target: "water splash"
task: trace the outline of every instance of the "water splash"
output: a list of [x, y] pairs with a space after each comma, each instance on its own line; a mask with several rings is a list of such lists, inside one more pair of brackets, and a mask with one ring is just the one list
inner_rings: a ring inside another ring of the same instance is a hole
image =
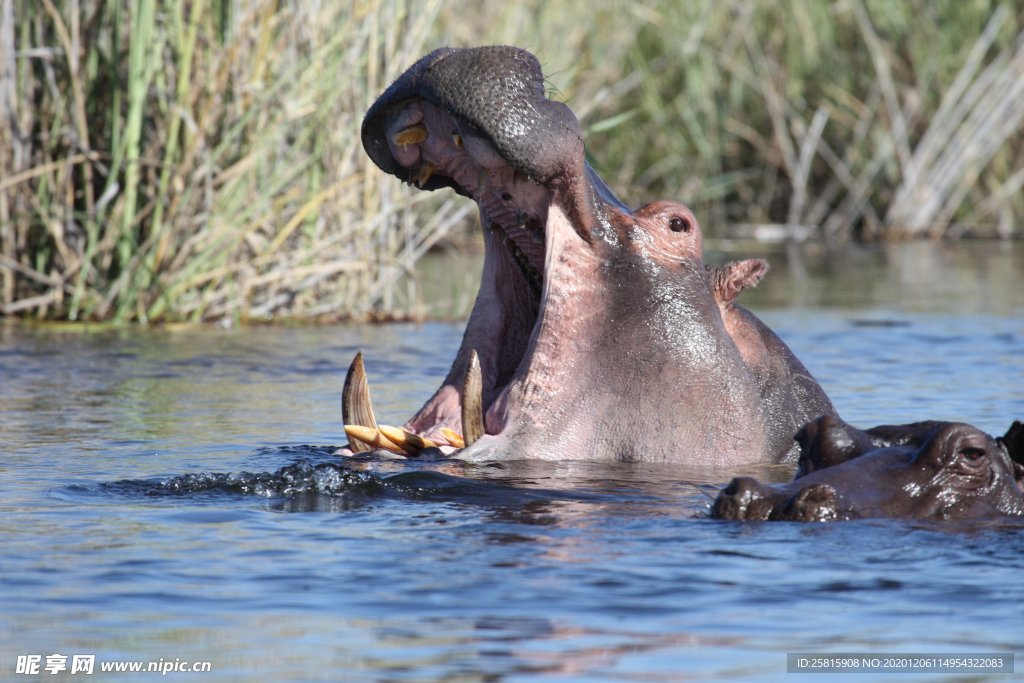
[[274, 472], [250, 472], [226, 473], [204, 472], [179, 475], [152, 485], [147, 495], [191, 494], [209, 491], [220, 491], [265, 497], [288, 497], [306, 494], [341, 496], [355, 492], [371, 493], [384, 487], [381, 478], [369, 472], [352, 470], [333, 463], [312, 464], [306, 461], [300, 461], [294, 464], [285, 466]]

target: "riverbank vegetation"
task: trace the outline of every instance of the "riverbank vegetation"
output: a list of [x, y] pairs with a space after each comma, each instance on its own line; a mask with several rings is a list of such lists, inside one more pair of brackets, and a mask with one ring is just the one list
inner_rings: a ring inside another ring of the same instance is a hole
[[56, 319], [169, 320], [383, 317], [406, 315], [417, 298], [414, 268], [426, 251], [472, 233], [474, 205], [447, 192], [419, 193], [378, 172], [362, 151], [359, 135], [362, 114], [381, 90], [418, 57], [440, 45], [517, 44], [540, 55], [554, 97], [567, 101], [583, 122], [591, 161], [619, 194], [634, 206], [663, 196], [690, 203], [708, 233], [723, 236], [743, 231], [833, 242], [975, 235], [1017, 237], [1024, 218], [1024, 12], [1010, 1], [892, 2], [888, 0], [680, 2], [481, 2], [198, 0], [187, 2], [98, 0], [0, 0], [0, 309], [4, 314]]

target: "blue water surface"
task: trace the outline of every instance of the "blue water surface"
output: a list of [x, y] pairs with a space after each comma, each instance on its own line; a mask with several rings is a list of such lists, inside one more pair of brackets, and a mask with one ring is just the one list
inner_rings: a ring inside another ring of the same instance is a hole
[[[96, 680], [157, 680], [160, 673], [101, 674], [99, 661], [210, 661], [210, 673], [171, 673], [167, 679], [214, 681], [571, 681], [785, 680], [787, 652], [1024, 652], [1024, 525], [989, 522], [968, 527], [879, 520], [824, 524], [723, 522], [706, 518], [710, 500], [734, 472], [626, 463], [507, 463], [492, 465], [390, 462], [339, 465], [332, 449], [343, 444], [338, 399], [348, 362], [363, 349], [379, 418], [399, 423], [429, 396], [445, 373], [461, 338], [461, 323], [285, 328], [123, 328], [40, 327], [0, 323], [0, 679], [32, 680], [16, 673], [18, 655], [96, 655]], [[767, 283], [750, 304], [806, 362], [847, 420], [863, 426], [927, 419], [965, 420], [998, 435], [1024, 414], [1024, 268], [1016, 250], [993, 266], [984, 259], [908, 279], [906, 263], [863, 274], [863, 288], [850, 270], [826, 276], [774, 269], [782, 290]], [[872, 680], [963, 680], [951, 674], [868, 676]], [[89, 680], [85, 674], [44, 674], [46, 680]], [[758, 476], [781, 478], [787, 473], [750, 468]]]

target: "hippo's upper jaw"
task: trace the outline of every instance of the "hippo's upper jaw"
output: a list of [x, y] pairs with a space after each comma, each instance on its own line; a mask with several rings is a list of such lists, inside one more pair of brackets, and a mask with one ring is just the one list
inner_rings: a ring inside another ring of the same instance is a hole
[[439, 49], [417, 61], [369, 109], [362, 126], [362, 141], [369, 155], [380, 168], [426, 191], [448, 187], [478, 202], [485, 234], [501, 242], [503, 258], [511, 257], [515, 264], [497, 263], [497, 267], [518, 266], [535, 299], [540, 297], [545, 250], [545, 231], [549, 211], [556, 207], [582, 239], [589, 241], [595, 220], [603, 216], [604, 202], [628, 212], [584, 160], [584, 147], [578, 120], [568, 107], [546, 97], [541, 67], [533, 55], [517, 48], [496, 46], [467, 50]]
[[[515, 47], [488, 47], [463, 50], [439, 49], [416, 62], [370, 107], [362, 127], [363, 147], [380, 168], [426, 190], [450, 187], [478, 203], [484, 233], [485, 257], [480, 290], [453, 366], [439, 390], [404, 426], [408, 431], [441, 444], [458, 443], [451, 433], [466, 435], [464, 458], [515, 457], [678, 460], [721, 463], [778, 459], [788, 452], [795, 429], [785, 424], [772, 439], [764, 405], [786, 406], [785, 398], [767, 397], [746, 356], [766, 365], [762, 377], [784, 377], [789, 368], [766, 367], [780, 358], [775, 336], [731, 302], [737, 291], [759, 280], [764, 268], [725, 269], [714, 276], [703, 266], [701, 233], [693, 213], [680, 203], [656, 202], [633, 212], [620, 202], [586, 163], [579, 124], [570, 109], [545, 97], [543, 75], [536, 57]], [[832, 408], [815, 383], [813, 406], [801, 407], [797, 425]], [[739, 334], [762, 344], [742, 354], [731, 336]], [[350, 412], [373, 418], [371, 409], [355, 408]]]

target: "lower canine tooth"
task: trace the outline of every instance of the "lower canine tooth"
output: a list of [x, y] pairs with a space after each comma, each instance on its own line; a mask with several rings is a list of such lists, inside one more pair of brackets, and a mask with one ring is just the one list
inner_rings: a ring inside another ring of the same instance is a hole
[[401, 428], [384, 425], [379, 425], [379, 430], [385, 437], [396, 445], [406, 453], [410, 455], [415, 455], [425, 448], [434, 447], [438, 445], [432, 441]]
[[[368, 381], [365, 372], [361, 350], [356, 355], [351, 364], [346, 377], [341, 400], [343, 424], [365, 426], [377, 432], [377, 425], [371, 403]], [[350, 434], [350, 447], [353, 452], [367, 452], [373, 449], [369, 442], [365, 442]]]
[[429, 162], [423, 162], [419, 170], [416, 180], [416, 185], [422, 189], [425, 184], [433, 174], [437, 167]]
[[463, 437], [466, 446], [470, 446], [485, 433], [483, 415], [482, 386], [482, 377], [481, 368], [477, 352], [472, 350], [468, 361], [462, 389], [462, 418]]
[[441, 427], [440, 430], [441, 434], [447, 439], [450, 445], [456, 448], [462, 448], [466, 445], [463, 437], [452, 429], [445, 427]]
[[359, 425], [344, 425], [345, 433], [350, 437], [350, 444], [353, 444], [353, 451], [357, 451], [354, 447], [354, 443], [366, 444], [371, 447], [363, 450], [370, 450], [377, 448], [386, 450], [400, 454], [405, 455], [405, 451], [397, 446], [381, 433], [378, 429]]

